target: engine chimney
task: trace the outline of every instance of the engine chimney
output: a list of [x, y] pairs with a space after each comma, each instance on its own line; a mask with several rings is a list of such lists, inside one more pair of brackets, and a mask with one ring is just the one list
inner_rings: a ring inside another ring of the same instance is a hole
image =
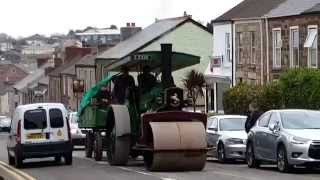
[[174, 81], [172, 75], [172, 44], [161, 44], [161, 49], [162, 67], [161, 71], [162, 73], [162, 82], [163, 88], [175, 87], [174, 86]]

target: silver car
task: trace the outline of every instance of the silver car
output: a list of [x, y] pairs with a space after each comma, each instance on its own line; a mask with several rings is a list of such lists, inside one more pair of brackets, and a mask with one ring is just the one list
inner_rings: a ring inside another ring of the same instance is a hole
[[246, 145], [247, 134], [245, 131], [245, 122], [247, 118], [246, 116], [234, 115], [221, 115], [217, 116], [213, 116], [208, 118], [207, 125], [207, 136], [208, 144], [216, 149], [211, 151], [207, 154], [212, 156], [217, 157], [218, 161], [222, 163], [232, 159], [245, 159]]
[[295, 165], [304, 166], [320, 165], [320, 111], [302, 110], [273, 110], [265, 113], [259, 118], [254, 126], [248, 134], [247, 153], [247, 163], [250, 168], [259, 167], [260, 164], [265, 162], [270, 163], [276, 163], [279, 171], [284, 172], [290, 171]]

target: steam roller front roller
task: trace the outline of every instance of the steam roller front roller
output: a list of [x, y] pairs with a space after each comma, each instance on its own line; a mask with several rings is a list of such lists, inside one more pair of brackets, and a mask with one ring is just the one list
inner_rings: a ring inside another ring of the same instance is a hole
[[206, 139], [205, 128], [202, 122], [150, 122], [153, 138], [153, 150], [148, 152], [145, 156], [145, 163], [148, 169], [152, 171], [200, 171], [204, 168], [206, 161], [206, 152], [207, 144]]
[[108, 145], [107, 156], [109, 164], [114, 165], [126, 165], [128, 161], [129, 157], [131, 141], [131, 136], [130, 138], [131, 133], [130, 126], [130, 118], [128, 110], [126, 106], [122, 105], [111, 105], [112, 110], [108, 117], [109, 122], [113, 122], [108, 125], [110, 130], [111, 128], [112, 130], [109, 136], [109, 141]]

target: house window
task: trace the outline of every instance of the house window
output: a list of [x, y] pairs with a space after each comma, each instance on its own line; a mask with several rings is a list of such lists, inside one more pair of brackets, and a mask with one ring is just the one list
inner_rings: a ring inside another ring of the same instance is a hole
[[226, 43], [225, 41], [226, 47], [226, 60], [227, 62], [231, 62], [231, 50], [230, 37], [230, 33], [226, 33], [225, 35], [225, 39]]
[[244, 36], [242, 32], [237, 32], [237, 50], [238, 48], [237, 54], [238, 60], [238, 64], [242, 64], [243, 63], [243, 59], [242, 61], [244, 51], [243, 44]]
[[256, 32], [252, 31], [250, 33], [250, 64], [255, 64], [256, 62]]
[[304, 47], [308, 48], [308, 66], [313, 68], [317, 68], [318, 67], [317, 56], [317, 39], [318, 30], [317, 26], [309, 26], [308, 29], [308, 35], [306, 41], [304, 45]]
[[299, 31], [298, 27], [291, 27], [290, 30], [290, 43], [289, 41], [290, 49], [290, 67], [299, 67]]
[[279, 28], [275, 28], [277, 29], [273, 29], [273, 68], [281, 68], [281, 49], [282, 45], [281, 34], [281, 29]]

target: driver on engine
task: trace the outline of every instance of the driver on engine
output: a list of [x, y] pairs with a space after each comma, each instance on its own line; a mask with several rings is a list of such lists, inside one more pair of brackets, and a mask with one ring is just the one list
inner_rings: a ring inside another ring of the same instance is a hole
[[125, 66], [122, 66], [121, 69], [120, 75], [116, 76], [115, 77], [113, 80], [114, 84], [113, 95], [113, 103], [118, 104], [125, 104], [127, 99], [131, 96], [130, 95], [134, 89], [135, 87], [135, 83], [134, 78], [130, 75], [129, 74], [129, 68]]

